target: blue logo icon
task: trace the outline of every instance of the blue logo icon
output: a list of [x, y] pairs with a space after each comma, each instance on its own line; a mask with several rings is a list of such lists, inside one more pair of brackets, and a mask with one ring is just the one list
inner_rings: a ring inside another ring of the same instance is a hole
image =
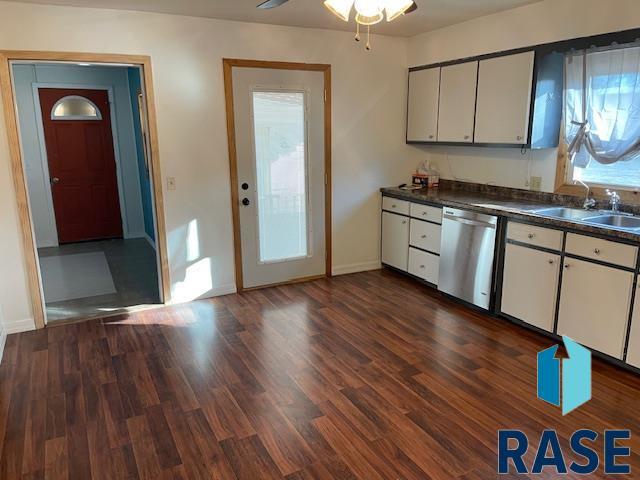
[[569, 357], [561, 360], [555, 357], [559, 347], [556, 345], [538, 353], [537, 358], [538, 373], [537, 386], [537, 396], [542, 400], [559, 407], [562, 406], [562, 414], [566, 415], [590, 400], [592, 395], [591, 386], [591, 352], [568, 337], [564, 336], [563, 341]]

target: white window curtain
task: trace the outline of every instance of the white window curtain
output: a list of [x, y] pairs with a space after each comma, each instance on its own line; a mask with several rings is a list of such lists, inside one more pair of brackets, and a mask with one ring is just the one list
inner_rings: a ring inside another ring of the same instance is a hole
[[640, 155], [640, 46], [573, 53], [566, 56], [565, 115], [565, 129], [567, 141], [569, 145], [569, 154], [574, 166], [583, 168], [587, 166], [592, 159], [602, 164], [610, 164], [620, 161], [630, 160]]

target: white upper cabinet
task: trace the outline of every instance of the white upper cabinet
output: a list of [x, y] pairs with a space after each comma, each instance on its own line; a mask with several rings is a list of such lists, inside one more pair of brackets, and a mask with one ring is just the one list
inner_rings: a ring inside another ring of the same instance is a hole
[[409, 72], [408, 116], [407, 119], [407, 141], [428, 142], [434, 142], [437, 140], [438, 124], [438, 111], [440, 84], [440, 67]]
[[443, 142], [473, 143], [473, 138], [475, 111], [478, 61], [446, 66], [441, 69], [438, 135], [438, 141]]
[[535, 53], [533, 51], [479, 61], [475, 138], [475, 143], [514, 144], [526, 144], [528, 139]]

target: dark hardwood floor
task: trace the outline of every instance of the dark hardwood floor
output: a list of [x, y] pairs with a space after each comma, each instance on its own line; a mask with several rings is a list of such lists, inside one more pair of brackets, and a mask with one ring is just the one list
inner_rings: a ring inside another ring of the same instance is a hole
[[[268, 289], [108, 319], [55, 327], [9, 337], [0, 371], [0, 479], [22, 478], [115, 479], [125, 478], [232, 479], [485, 479], [497, 477], [497, 438], [499, 429], [517, 428], [526, 432], [535, 447], [544, 428], [558, 430], [567, 460], [573, 459], [567, 441], [573, 430], [625, 428], [633, 431], [631, 464], [640, 473], [640, 377], [594, 359], [593, 400], [568, 416], [536, 398], [536, 353], [555, 342], [511, 324], [469, 310], [412, 281], [385, 270]], [[535, 478], [557, 478], [549, 472]], [[531, 466], [533, 447], [526, 458]]]

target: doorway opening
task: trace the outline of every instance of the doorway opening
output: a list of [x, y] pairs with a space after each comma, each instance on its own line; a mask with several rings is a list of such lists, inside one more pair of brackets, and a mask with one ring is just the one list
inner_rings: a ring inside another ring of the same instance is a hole
[[234, 231], [236, 282], [238, 291], [331, 276], [331, 65], [224, 59], [224, 68]]
[[[146, 63], [69, 62], [49, 59], [56, 54], [48, 54], [45, 61], [7, 57], [7, 69], [11, 84], [15, 131], [20, 147], [19, 164], [29, 217], [21, 219], [27, 253], [31, 236], [34, 256], [30, 274], [35, 272], [38, 290], [33, 302], [37, 326], [49, 323], [113, 315], [164, 303], [168, 300], [164, 221], [160, 208], [162, 204], [155, 137], [155, 120], [148, 113], [154, 110], [149, 98]], [[7, 121], [11, 138], [12, 130], [10, 117]], [[17, 188], [19, 204], [21, 190]]]

